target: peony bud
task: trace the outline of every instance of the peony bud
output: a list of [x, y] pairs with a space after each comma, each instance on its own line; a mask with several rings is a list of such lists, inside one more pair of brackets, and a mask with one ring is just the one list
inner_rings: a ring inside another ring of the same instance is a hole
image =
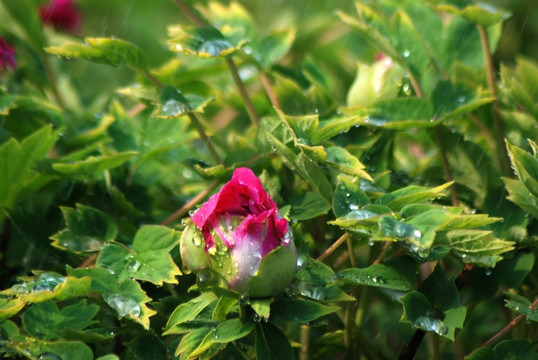
[[76, 6], [73, 0], [51, 0], [48, 5], [40, 8], [40, 15], [43, 23], [50, 25], [59, 30], [71, 33], [77, 33], [80, 23], [81, 15]]
[[14, 48], [7, 43], [4, 39], [0, 37], [0, 73], [7, 69], [11, 70], [15, 69], [17, 64], [16, 62], [15, 55], [16, 53]]
[[295, 274], [297, 257], [295, 245], [292, 240], [287, 221], [279, 216], [276, 204], [265, 191], [260, 181], [249, 168], [240, 168], [235, 170], [232, 179], [205, 203], [190, 219], [180, 241], [181, 258], [185, 267], [198, 274], [204, 274], [204, 269], [209, 269], [218, 274], [229, 289], [253, 297], [267, 297], [284, 290]]
[[397, 96], [404, 75], [404, 71], [402, 67], [396, 63], [389, 57], [381, 53], [376, 56], [373, 64], [359, 64], [358, 67], [357, 75], [347, 95], [347, 106], [352, 106], [367, 105], [372, 102], [378, 100], [384, 100], [393, 98]]

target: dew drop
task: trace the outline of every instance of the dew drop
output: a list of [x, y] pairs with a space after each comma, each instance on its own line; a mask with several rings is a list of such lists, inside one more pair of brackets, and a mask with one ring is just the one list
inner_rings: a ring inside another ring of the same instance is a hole
[[403, 57], [405, 58], [409, 57], [410, 53], [410, 50], [405, 50], [403, 53]]

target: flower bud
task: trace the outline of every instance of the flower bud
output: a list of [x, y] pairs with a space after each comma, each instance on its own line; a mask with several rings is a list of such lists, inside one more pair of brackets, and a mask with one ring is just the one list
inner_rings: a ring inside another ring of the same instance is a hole
[[259, 179], [247, 168], [235, 169], [232, 179], [216, 194], [211, 197], [189, 220], [180, 240], [180, 251], [184, 267], [198, 274], [203, 273], [206, 268], [218, 274], [229, 289], [250, 297], [267, 297], [284, 290], [295, 274], [297, 257], [296, 250], [287, 221], [279, 216], [276, 204], [265, 191]]
[[80, 23], [81, 15], [76, 6], [73, 0], [52, 0], [45, 6], [40, 8], [40, 15], [43, 23], [50, 25], [59, 30], [71, 33], [77, 33]]
[[404, 75], [404, 71], [402, 67], [396, 63], [389, 57], [382, 53], [377, 55], [373, 64], [359, 64], [358, 67], [357, 75], [347, 95], [347, 105], [352, 106], [367, 105], [372, 102], [378, 100], [385, 100], [393, 98], [397, 96], [402, 79]]
[[15, 55], [16, 53], [14, 48], [10, 45], [2, 38], [0, 36], [0, 73], [7, 69], [11, 70], [15, 69], [17, 64], [16, 62]]

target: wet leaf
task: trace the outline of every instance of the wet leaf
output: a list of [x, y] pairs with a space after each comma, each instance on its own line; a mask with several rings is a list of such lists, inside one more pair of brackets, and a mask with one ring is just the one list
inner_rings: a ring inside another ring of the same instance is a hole
[[131, 249], [125, 247], [116, 243], [109, 243], [104, 246], [97, 259], [96, 264], [101, 267], [109, 269], [114, 272], [120, 281], [130, 277], [139, 280], [148, 281], [161, 286], [163, 282], [170, 283], [177, 283], [176, 275], [182, 275], [177, 266], [172, 259], [169, 253], [179, 242], [179, 233], [174, 230], [161, 226], [143, 226], [135, 235]]
[[96, 323], [96, 320], [92, 320], [99, 310], [99, 306], [93, 304], [87, 305], [86, 300], [82, 300], [74, 304], [66, 306], [60, 310], [54, 302], [48, 301], [39, 303], [34, 305], [25, 312], [22, 317], [22, 322], [27, 333], [34, 337], [45, 340], [52, 340], [61, 339], [63, 330], [81, 330]]
[[275, 300], [271, 306], [271, 315], [270, 320], [277, 323], [301, 323], [305, 324], [315, 320], [321, 317], [332, 313], [339, 310], [339, 307], [323, 305], [317, 302], [309, 300]]
[[275, 326], [270, 323], [259, 323], [256, 328], [255, 346], [256, 352], [256, 359], [263, 360], [290, 360], [294, 359], [294, 352], [285, 334]]
[[169, 27], [169, 35], [171, 38], [169, 41], [170, 49], [175, 52], [195, 55], [201, 58], [224, 57], [233, 53], [241, 48], [247, 41], [243, 39], [238, 41], [234, 41], [235, 39], [225, 37], [219, 30], [213, 27], [201, 27], [179, 26]]
[[114, 240], [117, 236], [118, 230], [116, 225], [111, 217], [105, 213], [91, 207], [77, 204], [76, 209], [61, 207], [67, 227], [49, 238], [53, 240], [52, 245], [60, 249], [80, 254], [95, 252], [101, 250], [103, 246], [106, 242]]
[[85, 43], [67, 43], [57, 47], [51, 47], [44, 49], [49, 53], [68, 58], [78, 58], [98, 63], [114, 66], [124, 65], [138, 71], [147, 72], [150, 65], [148, 57], [141, 49], [130, 43], [119, 39], [103, 38], [85, 38]]

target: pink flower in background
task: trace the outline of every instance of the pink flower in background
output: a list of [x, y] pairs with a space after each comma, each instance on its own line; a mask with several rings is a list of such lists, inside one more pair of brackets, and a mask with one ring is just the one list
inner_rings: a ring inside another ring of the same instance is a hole
[[81, 15], [73, 0], [52, 0], [45, 6], [40, 8], [40, 14], [41, 18], [44, 23], [52, 26], [56, 29], [72, 33], [76, 33], [78, 30], [80, 25]]
[[7, 69], [12, 70], [16, 68], [17, 63], [15, 57], [16, 52], [14, 48], [10, 45], [2, 38], [0, 36], [0, 72], [1, 72]]
[[[181, 253], [184, 264], [192, 271], [198, 271], [208, 267], [220, 274], [226, 281], [230, 289], [253, 296], [269, 296], [283, 289], [291, 280], [296, 270], [296, 252], [288, 227], [288, 222], [278, 214], [277, 206], [264, 189], [260, 181], [249, 168], [239, 168], [234, 171], [232, 178], [195, 213], [191, 217], [192, 222], [184, 232], [181, 243]], [[279, 264], [278, 269], [271, 269], [273, 278], [278, 275], [279, 279], [269, 279], [265, 273], [261, 282], [268, 285], [263, 289], [250, 287], [249, 280], [257, 275], [263, 260], [267, 255], [281, 246], [281, 260], [272, 260]], [[287, 269], [282, 274], [281, 269]]]

